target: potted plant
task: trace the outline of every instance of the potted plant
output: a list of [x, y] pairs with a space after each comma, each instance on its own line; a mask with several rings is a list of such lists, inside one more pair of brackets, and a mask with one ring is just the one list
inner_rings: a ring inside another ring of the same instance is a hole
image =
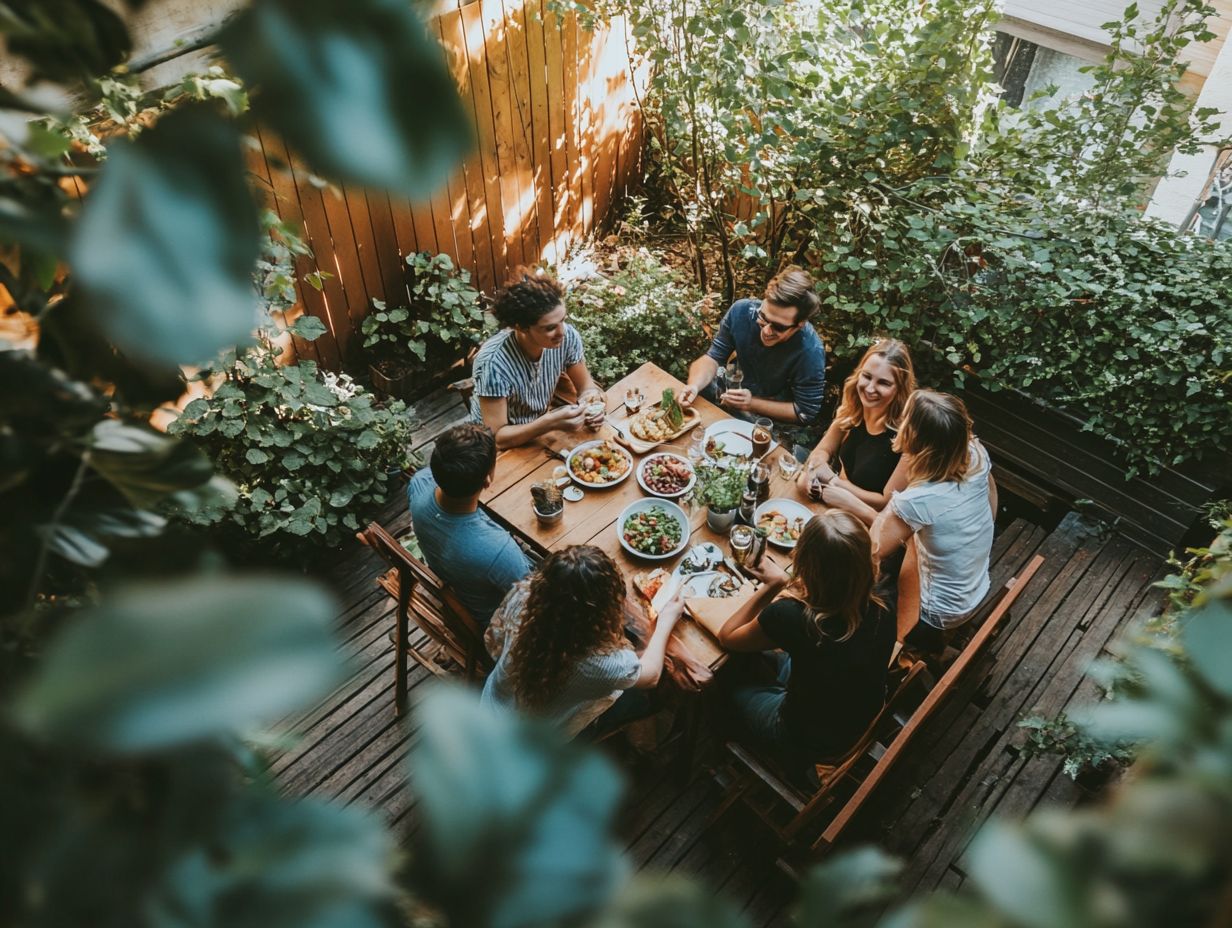
[[373, 299], [373, 311], [362, 321], [363, 347], [369, 352], [369, 369], [374, 389], [385, 395], [406, 399], [409, 391], [450, 367], [483, 337], [485, 318], [478, 291], [471, 285], [469, 272], [456, 267], [448, 255], [422, 252], [408, 255], [410, 306], [389, 308], [380, 300]]
[[741, 466], [731, 466], [723, 468], [711, 465], [697, 468], [696, 500], [707, 507], [707, 523], [712, 530], [720, 533], [729, 530], [735, 518], [747, 480], [748, 468]]

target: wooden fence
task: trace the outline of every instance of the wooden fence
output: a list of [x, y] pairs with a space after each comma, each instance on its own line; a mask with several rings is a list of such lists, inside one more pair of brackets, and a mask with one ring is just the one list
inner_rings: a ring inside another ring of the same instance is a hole
[[585, 31], [572, 15], [562, 21], [547, 9], [547, 0], [452, 0], [433, 20], [464, 101], [474, 117], [477, 148], [431, 200], [413, 203], [385, 193], [321, 185], [279, 139], [263, 132], [250, 156], [250, 170], [283, 220], [302, 225], [314, 254], [296, 268], [303, 274], [319, 269], [329, 275], [320, 291], [301, 283], [300, 306], [326, 323], [329, 332], [311, 344], [295, 340], [295, 353], [331, 369], [358, 362], [358, 326], [374, 298], [406, 306], [405, 256], [417, 251], [446, 253], [471, 272], [478, 287], [489, 294], [517, 264], [562, 260], [570, 247], [602, 226], [612, 206], [641, 170], [641, 121], [621, 24]]

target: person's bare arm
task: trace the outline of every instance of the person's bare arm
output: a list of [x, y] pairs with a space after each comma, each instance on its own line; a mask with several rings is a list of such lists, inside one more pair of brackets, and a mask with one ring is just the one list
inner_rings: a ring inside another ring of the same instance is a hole
[[995, 480], [990, 471], [989, 478], [989, 501], [994, 521], [996, 520], [998, 509], [998, 492]]
[[654, 628], [646, 647], [640, 656], [641, 671], [634, 688], [652, 688], [657, 685], [661, 676], [668, 641], [675, 626], [681, 617], [684, 606], [683, 594], [678, 592], [664, 606], [656, 618]]
[[565, 373], [571, 382], [579, 398], [589, 389], [597, 387], [583, 359], [565, 369]]
[[[841, 474], [829, 484], [829, 488], [844, 489], [868, 508], [874, 515], [884, 509], [893, 493], [906, 488], [910, 461], [905, 455], [899, 461], [882, 491], [875, 492], [860, 488]], [[854, 514], [860, 515], [860, 512], [853, 509]], [[866, 522], [871, 525], [872, 519]]]
[[565, 406], [548, 412], [534, 421], [520, 425], [513, 425], [508, 422], [508, 400], [503, 397], [479, 397], [479, 407], [484, 424], [493, 432], [498, 451], [527, 444], [541, 435], [554, 430], [576, 431], [584, 423], [584, 410], [577, 406]]
[[686, 385], [680, 392], [677, 399], [681, 406], [690, 406], [703, 388], [713, 380], [718, 370], [718, 363], [708, 355], [703, 355], [695, 360], [690, 366], [687, 377]]
[[911, 527], [888, 506], [879, 513], [873, 524], [870, 533], [872, 539], [874, 558], [879, 561], [886, 559], [904, 545], [912, 534]]
[[763, 581], [757, 593], [728, 619], [717, 636], [720, 644], [728, 651], [752, 652], [770, 649], [775, 646], [755, 619], [788, 582], [788, 576], [783, 569], [767, 558], [757, 568], [746, 566], [748, 572]]

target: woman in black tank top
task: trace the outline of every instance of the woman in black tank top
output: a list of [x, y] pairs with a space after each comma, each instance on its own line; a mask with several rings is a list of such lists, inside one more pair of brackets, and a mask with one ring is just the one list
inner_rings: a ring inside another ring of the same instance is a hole
[[916, 387], [912, 361], [908, 349], [898, 340], [882, 339], [867, 350], [854, 373], [844, 383], [842, 400], [834, 419], [820, 442], [812, 452], [800, 477], [811, 498], [853, 513], [869, 526], [887, 503], [893, 491], [906, 487], [906, 466], [891, 446], [907, 400]]

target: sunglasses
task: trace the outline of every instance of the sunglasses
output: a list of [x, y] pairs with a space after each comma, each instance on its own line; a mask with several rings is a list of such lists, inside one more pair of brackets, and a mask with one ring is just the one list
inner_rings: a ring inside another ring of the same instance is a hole
[[767, 326], [772, 329], [775, 333], [782, 334], [796, 328], [797, 324], [786, 325], [774, 322], [768, 319], [759, 308], [756, 312], [756, 321], [759, 326]]

